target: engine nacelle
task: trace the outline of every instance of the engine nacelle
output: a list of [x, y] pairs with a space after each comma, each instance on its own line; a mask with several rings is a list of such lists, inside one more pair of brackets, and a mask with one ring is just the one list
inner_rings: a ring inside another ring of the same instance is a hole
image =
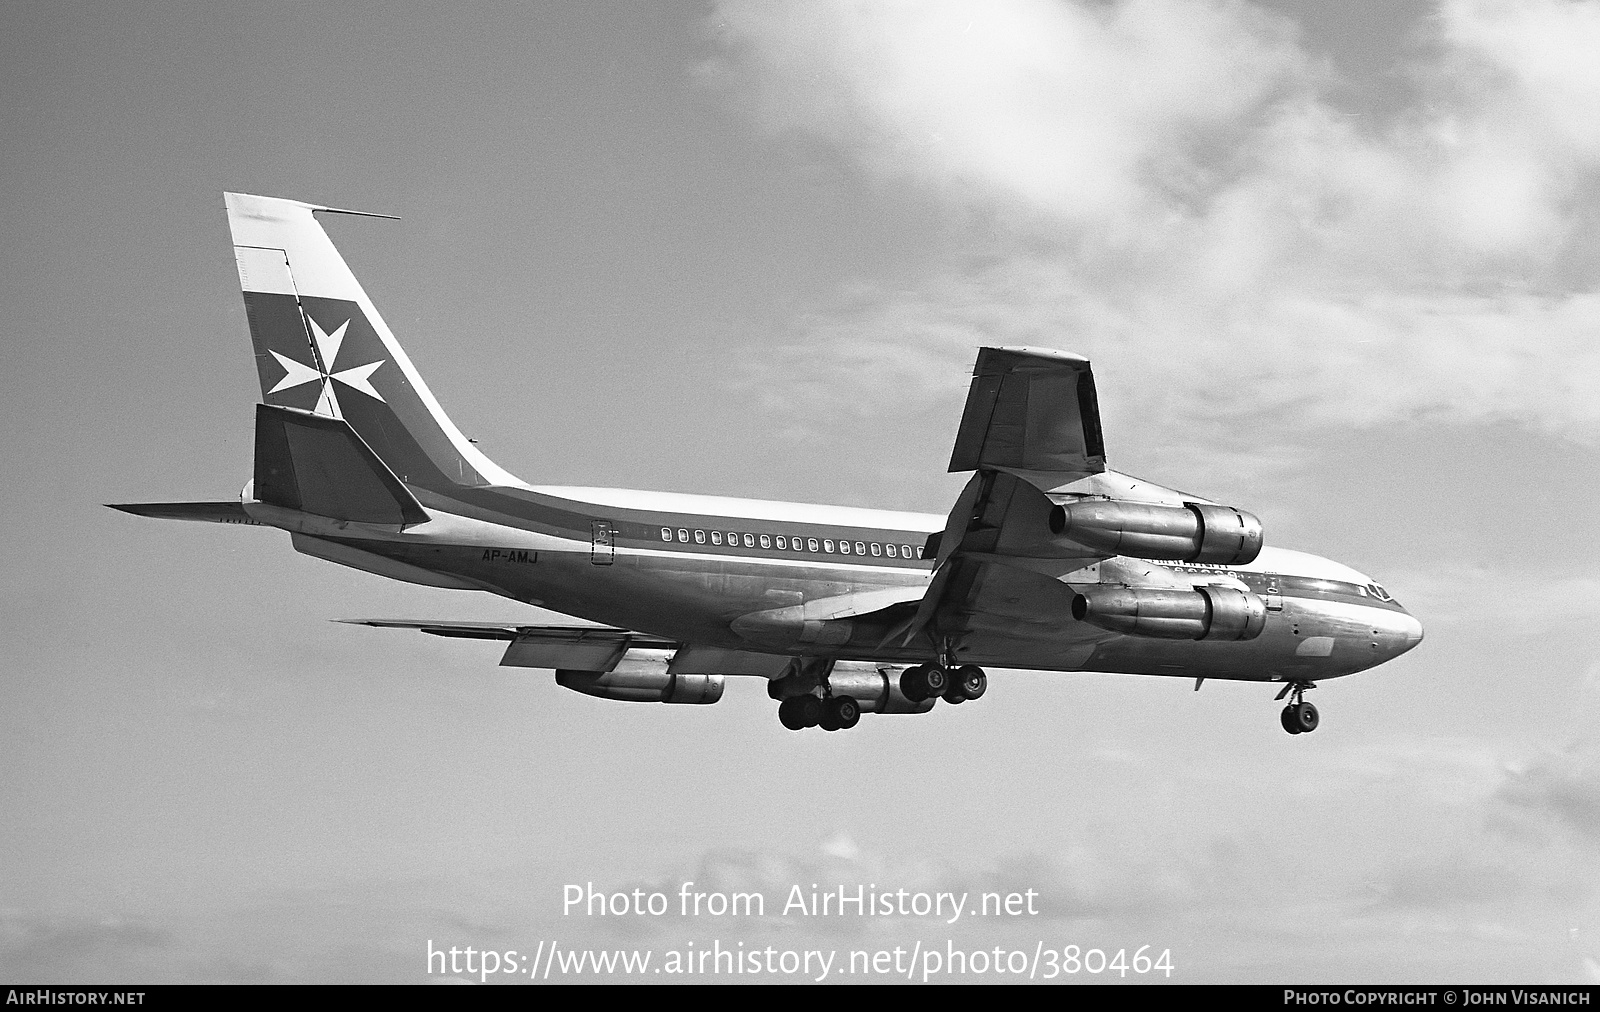
[[624, 670], [620, 665], [617, 670], [606, 672], [571, 670], [557, 670], [555, 677], [559, 685], [584, 694], [614, 700], [687, 704], [711, 704], [719, 701], [724, 692], [724, 676], [719, 674], [675, 674], [662, 670]]
[[1116, 632], [1153, 638], [1228, 641], [1250, 640], [1260, 635], [1266, 624], [1266, 603], [1254, 593], [1231, 587], [1201, 586], [1191, 590], [1135, 589], [1117, 586], [1091, 587], [1075, 595], [1071, 605], [1073, 618]]
[[857, 662], [841, 661], [836, 663], [829, 677], [829, 685], [835, 695], [848, 695], [857, 700], [863, 712], [888, 713], [924, 713], [932, 710], [937, 700], [932, 698], [917, 702], [910, 701], [900, 690], [898, 672], [889, 676], [874, 665]]
[[1082, 546], [1109, 554], [1148, 559], [1173, 559], [1208, 565], [1244, 565], [1256, 559], [1264, 543], [1261, 523], [1254, 515], [1236, 508], [1193, 503], [1180, 507], [1115, 500], [1082, 500], [1053, 508], [1048, 522], [1053, 533]]

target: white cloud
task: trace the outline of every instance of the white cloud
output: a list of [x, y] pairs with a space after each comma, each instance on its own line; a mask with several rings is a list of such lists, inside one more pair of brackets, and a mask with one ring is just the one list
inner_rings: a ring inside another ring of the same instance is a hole
[[1600, 46], [1600, 8], [1592, 3], [1557, 0], [1451, 0], [1440, 7], [1440, 33], [1454, 52], [1463, 58], [1476, 58], [1499, 77], [1485, 104], [1488, 115], [1501, 120], [1500, 129], [1508, 129], [1511, 120], [1542, 146], [1569, 146], [1589, 159], [1600, 155], [1600, 64], [1594, 57]]
[[1600, 434], [1600, 296], [1592, 292], [1600, 223], [1584, 209], [1600, 188], [1600, 73], [1588, 57], [1600, 42], [1600, 7], [1591, 3], [1448, 3], [1433, 20], [1434, 43], [1408, 72], [1421, 82], [1422, 102], [1381, 125], [1359, 125], [1329, 99], [1331, 72], [1299, 46], [1290, 23], [1243, 4], [1132, 0], [1122, 3], [725, 5], [717, 15], [723, 48], [706, 73], [767, 130], [824, 139], [881, 179], [917, 184], [953, 208], [999, 222], [998, 236], [973, 241], [969, 258], [900, 291], [860, 290], [795, 322], [768, 373], [777, 395], [872, 411], [840, 374], [955, 392], [977, 344], [1026, 343], [1070, 348], [1095, 356], [1101, 370], [1149, 381], [1126, 407], [1161, 434], [1272, 416], [1286, 434], [1302, 426], [1359, 426], [1420, 415], [1470, 422], [1506, 419], [1588, 441]]
[[[1432, 622], [1448, 623], [1467, 628], [1496, 628], [1507, 638], [1547, 638], [1564, 630], [1590, 628], [1600, 619], [1600, 578], [1588, 575], [1557, 576], [1543, 571], [1520, 573], [1479, 563], [1434, 566], [1395, 573], [1390, 578], [1395, 585], [1406, 587], [1405, 603], [1410, 610]], [[1600, 666], [1594, 666], [1582, 678], [1582, 684], [1594, 683], [1600, 689]], [[1484, 593], [1481, 588], [1493, 588], [1493, 593]]]
[[1572, 746], [1560, 752], [1544, 755], [1531, 764], [1509, 771], [1498, 795], [1501, 815], [1520, 824], [1535, 823], [1541, 830], [1592, 849], [1600, 847], [1600, 756], [1595, 748]]
[[1145, 172], [1174, 150], [1256, 113], [1296, 66], [1298, 57], [1283, 26], [1237, 6], [1176, 3], [1137, 3], [1110, 8], [1035, 2], [973, 7], [962, 3], [884, 4], [725, 5], [715, 17], [732, 55], [712, 68], [746, 93], [758, 118], [768, 129], [811, 131], [848, 147], [880, 172], [1005, 192], [1026, 203], [1072, 219], [1110, 213], [1147, 199]]

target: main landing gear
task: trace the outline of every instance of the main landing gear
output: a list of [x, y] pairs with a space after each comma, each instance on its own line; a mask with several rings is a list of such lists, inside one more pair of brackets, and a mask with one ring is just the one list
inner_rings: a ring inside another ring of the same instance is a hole
[[[802, 694], [784, 697], [779, 704], [778, 715], [783, 727], [796, 731], [817, 726], [829, 731], [849, 729], [859, 722], [862, 712], [860, 700], [845, 694], [836, 694], [826, 678], [810, 680], [809, 692], [805, 682], [798, 686], [776, 682], [769, 689], [774, 695], [797, 690]], [[951, 666], [924, 663], [907, 669], [899, 676], [898, 687], [905, 700], [916, 705], [937, 697], [954, 704], [980, 698], [987, 690], [987, 676], [981, 668], [973, 665]], [[901, 709], [888, 712], [907, 712], [902, 701]], [[877, 706], [885, 705], [881, 699]]]
[[844, 730], [855, 726], [860, 721], [861, 711], [859, 702], [850, 696], [831, 696], [824, 698], [809, 694], [786, 698], [779, 705], [779, 718], [783, 726], [791, 730], [801, 730], [808, 727], [819, 726], [828, 731]]
[[910, 667], [901, 674], [899, 684], [902, 694], [914, 703], [938, 696], [952, 705], [979, 698], [986, 692], [987, 680], [984, 670], [974, 665], [965, 665], [952, 669], [934, 663]]
[[1281, 700], [1290, 695], [1292, 700], [1281, 710], [1280, 721], [1285, 731], [1291, 734], [1311, 733], [1319, 726], [1319, 717], [1317, 709], [1313, 704], [1303, 701], [1303, 692], [1316, 687], [1313, 682], [1295, 681], [1286, 685], [1275, 699]]

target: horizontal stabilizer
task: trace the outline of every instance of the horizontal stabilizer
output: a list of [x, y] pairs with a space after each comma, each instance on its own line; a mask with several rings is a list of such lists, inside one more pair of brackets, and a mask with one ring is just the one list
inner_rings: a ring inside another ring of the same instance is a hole
[[661, 670], [664, 674], [745, 675], [773, 678], [782, 676], [793, 661], [787, 654], [745, 651], [701, 646], [611, 626], [591, 624], [533, 625], [442, 620], [342, 619], [343, 623], [386, 628], [413, 629], [440, 637], [508, 641], [501, 666], [540, 668], [578, 672], [610, 672], [626, 658], [642, 656], [636, 652], [673, 652], [670, 659], [658, 653]]
[[[510, 641], [500, 663], [504, 666], [587, 672], [608, 672], [613, 670], [630, 650], [670, 651], [680, 647], [676, 641], [609, 626], [569, 624], [557, 625], [529, 625], [443, 621], [379, 620], [338, 620], [348, 623], [387, 628], [410, 628], [443, 637]], [[664, 672], [667, 663], [663, 660], [661, 666]]]
[[261, 502], [345, 521], [401, 526], [427, 522], [429, 517], [412, 494], [344, 419], [313, 414], [295, 409], [262, 404], [257, 406], [255, 456], [254, 494]]
[[610, 626], [586, 624], [552, 625], [528, 625], [513, 623], [491, 623], [444, 620], [365, 619], [340, 619], [340, 623], [385, 628], [412, 629], [440, 637], [500, 640], [513, 640], [524, 638], [560, 641], [583, 635], [619, 638], [626, 637], [633, 646], [668, 649], [677, 645], [675, 641]]
[[267, 526], [249, 517], [240, 502], [235, 500], [216, 502], [186, 502], [105, 504], [111, 508], [139, 516], [155, 518], [260, 526]]

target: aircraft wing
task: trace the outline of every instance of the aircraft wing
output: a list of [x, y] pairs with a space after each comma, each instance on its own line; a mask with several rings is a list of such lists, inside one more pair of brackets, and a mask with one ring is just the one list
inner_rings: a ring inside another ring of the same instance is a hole
[[959, 636], [1000, 621], [1013, 627], [1042, 619], [1046, 612], [1065, 614], [1072, 593], [1059, 579], [1108, 557], [1050, 536], [1049, 515], [1057, 500], [1051, 494], [1105, 470], [1105, 454], [1092, 370], [1087, 358], [1053, 350], [1020, 348], [985, 348], [980, 350], [949, 470], [976, 472], [957, 500], [944, 529], [928, 546], [936, 561], [935, 574], [906, 633], [905, 643], [925, 628], [940, 637]]
[[1084, 357], [1049, 349], [1011, 348], [982, 348], [979, 353], [949, 468], [950, 472], [1003, 469], [1019, 475], [1046, 491], [1105, 470], [1105, 456], [1095, 385], [1089, 361]]

